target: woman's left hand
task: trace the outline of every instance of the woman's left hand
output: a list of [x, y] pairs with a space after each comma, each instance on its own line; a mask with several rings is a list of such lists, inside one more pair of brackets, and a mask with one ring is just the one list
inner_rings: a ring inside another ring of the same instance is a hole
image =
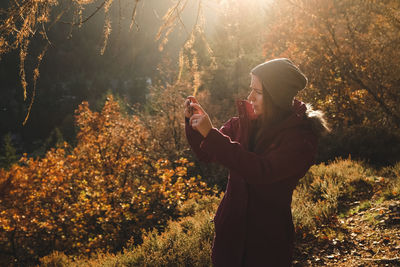
[[205, 138], [213, 127], [210, 119], [208, 115], [200, 105], [192, 102], [190, 105], [195, 110], [194, 114], [190, 117], [190, 121], [189, 121], [192, 128], [196, 130]]

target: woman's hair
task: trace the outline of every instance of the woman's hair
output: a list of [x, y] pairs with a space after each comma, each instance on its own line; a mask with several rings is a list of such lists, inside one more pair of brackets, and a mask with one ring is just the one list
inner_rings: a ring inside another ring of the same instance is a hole
[[313, 132], [319, 137], [320, 137], [327, 134], [331, 132], [330, 126], [326, 120], [324, 112], [320, 110], [314, 110], [311, 104], [306, 104], [307, 109], [305, 115], [306, 120], [308, 120], [311, 126]]
[[262, 83], [263, 101], [262, 114], [257, 119], [255, 123], [251, 132], [252, 134], [249, 141], [249, 146], [252, 151], [254, 151], [256, 145], [261, 144], [264, 134], [267, 130], [269, 128], [277, 124], [287, 118], [291, 114], [290, 110], [287, 110], [280, 107], [273, 102], [272, 98]]
[[[280, 107], [274, 103], [270, 95], [262, 83], [263, 99], [263, 110], [261, 116], [259, 116], [253, 125], [253, 130], [252, 128], [251, 135], [249, 138], [249, 147], [250, 151], [255, 151], [257, 145], [264, 146], [263, 142], [263, 138], [265, 133], [269, 128], [274, 126], [278, 124], [290, 116], [292, 111]], [[320, 137], [330, 132], [331, 131], [325, 117], [324, 113], [320, 110], [314, 110], [310, 104], [306, 104], [307, 109], [305, 113], [305, 118], [310, 124], [312, 130], [317, 137]]]

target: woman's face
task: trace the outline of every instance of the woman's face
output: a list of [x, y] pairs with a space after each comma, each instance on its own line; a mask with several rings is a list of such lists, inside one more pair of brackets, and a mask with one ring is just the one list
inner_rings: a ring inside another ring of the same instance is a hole
[[251, 83], [250, 85], [251, 91], [247, 99], [248, 99], [253, 106], [254, 111], [256, 115], [261, 115], [263, 112], [263, 94], [262, 85], [258, 77], [252, 74], [251, 75]]

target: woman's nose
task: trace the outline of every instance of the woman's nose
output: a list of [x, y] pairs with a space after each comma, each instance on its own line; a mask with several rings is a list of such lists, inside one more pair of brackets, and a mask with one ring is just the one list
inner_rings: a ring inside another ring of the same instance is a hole
[[247, 98], [248, 101], [253, 101], [254, 100], [253, 95], [253, 91], [251, 91]]

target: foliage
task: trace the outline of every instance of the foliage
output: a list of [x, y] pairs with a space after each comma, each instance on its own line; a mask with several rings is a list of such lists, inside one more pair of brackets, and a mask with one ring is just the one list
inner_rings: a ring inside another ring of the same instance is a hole
[[127, 117], [120, 113], [118, 105], [111, 97], [106, 103], [101, 113], [92, 112], [86, 102], [79, 106], [76, 117], [79, 128], [77, 147], [72, 148], [65, 143], [62, 147], [50, 150], [45, 157], [37, 159], [22, 157], [19, 164], [14, 164], [9, 171], [0, 170], [0, 181], [3, 193], [0, 200], [0, 245], [21, 264], [32, 263], [36, 259], [54, 250], [63, 251], [68, 254], [87, 254], [99, 249], [103, 251], [119, 251], [132, 236], [136, 242], [140, 242], [141, 230], [156, 226], [161, 231], [169, 218], [175, 218], [180, 215], [178, 208], [182, 201], [212, 192], [200, 178], [187, 175], [193, 164], [184, 158], [171, 162], [165, 159], [152, 160], [155, 155], [154, 146], [147, 131], [137, 117]]
[[[117, 30], [118, 36], [125, 18], [130, 19], [128, 30], [140, 29], [139, 23], [158, 24], [158, 14], [150, 23], [145, 19], [136, 19], [143, 9], [142, 0], [129, 1], [97, 0], [46, 0], [42, 1], [32, 0], [17, 0], [4, 5], [0, 5], [0, 57], [17, 49], [19, 53], [19, 71], [24, 100], [28, 99], [28, 81], [31, 77], [32, 87], [30, 101], [24, 123], [27, 122], [36, 94], [36, 86], [40, 73], [40, 66], [49, 48], [54, 46], [50, 39], [48, 34], [53, 27], [63, 23], [71, 27], [66, 37], [70, 38], [74, 28], [80, 28], [87, 22], [92, 20], [99, 12], [104, 14], [103, 25], [101, 36], [102, 40], [99, 46], [100, 54], [104, 54], [109, 43], [114, 24], [118, 25]], [[197, 60], [192, 44], [194, 39], [199, 38], [205, 40], [203, 30], [203, 14], [202, 10], [203, 0], [199, 0], [196, 10], [196, 19], [189, 32], [186, 28], [181, 17], [186, 9], [188, 0], [179, 0], [177, 1], [163, 1], [166, 3], [149, 3], [151, 12], [157, 12], [154, 6], [160, 7], [165, 14], [161, 19], [162, 23], [159, 28], [157, 33], [153, 33], [159, 43], [159, 51], [163, 50], [177, 24], [182, 24], [186, 31], [188, 37], [184, 43], [184, 48], [195, 56], [189, 59]], [[33, 54], [33, 76], [27, 78], [27, 73], [26, 65]], [[39, 51], [34, 53], [29, 48], [32, 43], [41, 43]], [[123, 13], [128, 10], [132, 12], [128, 15]], [[181, 58], [185, 57], [181, 52]], [[184, 64], [180, 64], [182, 70]]]
[[322, 108], [327, 112], [334, 127], [339, 129], [352, 125], [367, 124], [380, 127], [384, 126], [397, 128], [400, 124], [399, 107], [396, 101], [399, 97], [400, 61], [396, 54], [400, 47], [399, 28], [400, 2], [395, 0], [387, 1], [376, 1], [344, 0], [340, 1], [322, 0], [302, 0], [298, 1], [274, 1], [268, 10], [269, 23], [264, 46], [265, 56], [269, 58], [285, 56], [294, 60], [306, 74], [309, 78], [309, 85], [302, 95], [304, 100], [314, 103], [318, 108]]
[[263, 62], [264, 58], [262, 51], [264, 28], [264, 13], [253, 12], [261, 8], [260, 4], [255, 1], [230, 0], [225, 2], [221, 7], [219, 15], [216, 22], [215, 31], [210, 38], [211, 47], [215, 58], [215, 63], [206, 69], [203, 78], [203, 90], [207, 90], [209, 94], [208, 107], [209, 115], [214, 116], [213, 121], [224, 122], [231, 117], [237, 115], [236, 104], [236, 99], [243, 99], [247, 97], [249, 93], [250, 75], [249, 75], [251, 68]]
[[364, 201], [354, 208], [353, 208], [349, 210], [347, 215], [351, 215], [359, 213], [360, 211], [364, 211], [370, 208], [371, 208], [371, 204], [370, 201], [366, 200], [368, 201]]
[[366, 161], [370, 164], [376, 166], [385, 166], [393, 164], [400, 161], [400, 136], [399, 131], [384, 127], [376, 127], [365, 125], [352, 125], [352, 126], [344, 128], [340, 130], [336, 130], [331, 134], [322, 137], [319, 143], [319, 149], [317, 159], [318, 162], [326, 162], [335, 158], [347, 158], [350, 154], [353, 159]]
[[[193, 78], [193, 73], [198, 71], [198, 75], [202, 75], [204, 70], [195, 70], [185, 71], [180, 74], [174, 69], [170, 60], [164, 59], [163, 63], [159, 65], [160, 74], [158, 78], [149, 88], [149, 93], [147, 97], [147, 102], [143, 105], [136, 105], [133, 110], [144, 124], [149, 134], [149, 138], [153, 140], [153, 143], [160, 157], [171, 159], [186, 158], [196, 163], [192, 171], [202, 176], [203, 181], [212, 187], [217, 186], [219, 190], [223, 190], [226, 183], [227, 172], [225, 168], [216, 164], [205, 164], [200, 162], [194, 155], [188, 146], [184, 129], [184, 116], [182, 107], [185, 100], [188, 95], [192, 95], [196, 89], [200, 86], [199, 80]], [[210, 108], [208, 95], [206, 90], [200, 90], [196, 96], [207, 112], [214, 112]], [[217, 120], [213, 118], [213, 124], [218, 127], [222, 124]], [[182, 75], [178, 81], [176, 77]]]
[[11, 135], [9, 132], [3, 139], [3, 143], [2, 156], [0, 156], [0, 168], [4, 168], [7, 169], [14, 163], [18, 160], [17, 153], [16, 155], [16, 150], [13, 145]]
[[[62, 256], [56, 252], [42, 260], [42, 266], [53, 266], [48, 264], [68, 260], [68, 264], [60, 266], [210, 266], [210, 251], [212, 242], [213, 230], [210, 220], [216, 209], [221, 197], [213, 196], [187, 200], [183, 203], [180, 209], [182, 216], [188, 216], [176, 221], [170, 220], [165, 231], [160, 234], [156, 231], [150, 231], [144, 234], [144, 243], [138, 246], [128, 244], [123, 253], [113, 254], [98, 253], [89, 258], [76, 260]], [[294, 191], [292, 206], [295, 227], [297, 235], [302, 237], [323, 235], [332, 236], [341, 235], [345, 238], [345, 233], [334, 233], [332, 229], [324, 227], [328, 225], [333, 225], [337, 222], [336, 217], [342, 207], [347, 205], [349, 201], [359, 200], [361, 204], [354, 209], [349, 209], [349, 213], [356, 212], [367, 209], [371, 206], [370, 196], [373, 189], [369, 187], [359, 187], [360, 180], [369, 185], [377, 179], [375, 171], [358, 162], [349, 159], [345, 160], [337, 160], [328, 164], [321, 164], [313, 166]]]
[[204, 197], [197, 199], [193, 199], [186, 201], [180, 209], [183, 216], [188, 216], [176, 221], [169, 221], [167, 226], [164, 232], [160, 234], [155, 230], [146, 232], [143, 237], [143, 244], [138, 246], [130, 245], [121, 253], [115, 255], [109, 254], [99, 253], [87, 259], [83, 259], [75, 261], [57, 252], [53, 253], [45, 258], [41, 259], [41, 266], [53, 266], [60, 262], [64, 262], [57, 266], [211, 266], [211, 259], [210, 255], [214, 229], [211, 220], [220, 198], [214, 197]]
[[51, 148], [56, 147], [62, 147], [64, 143], [64, 139], [62, 134], [59, 128], [55, 127], [51, 132], [49, 136], [44, 142], [40, 142], [40, 147], [33, 152], [30, 156], [33, 157], [41, 157], [45, 156], [46, 152], [50, 150]]
[[393, 179], [396, 179], [396, 177], [400, 177], [400, 162], [398, 162], [391, 166], [389, 166], [383, 167], [380, 171], [380, 175]]
[[384, 197], [387, 199], [400, 199], [400, 162], [398, 162], [392, 166], [390, 166], [386, 167], [381, 170], [381, 174], [385, 177], [388, 177], [390, 180], [388, 188], [384, 191]]
[[300, 182], [293, 194], [293, 203], [292, 205], [295, 225], [298, 231], [309, 232], [315, 231], [320, 226], [332, 222], [339, 210], [347, 208], [347, 202], [354, 200], [367, 199], [371, 197], [373, 188], [372, 183], [374, 180], [375, 172], [368, 168], [364, 167], [361, 163], [348, 159], [346, 160], [337, 160], [327, 165], [323, 163], [318, 165], [314, 165]]
[[61, 253], [56, 251], [51, 254], [51, 255], [43, 257], [41, 260], [40, 258], [41, 266], [50, 267], [54, 267], [71, 266], [71, 262], [73, 262], [63, 253]]
[[388, 199], [400, 199], [400, 179], [398, 176], [391, 184], [387, 190], [385, 190], [384, 195], [385, 198]]
[[164, 62], [164, 68], [159, 68], [166, 72], [162, 74], [159, 81], [150, 87], [148, 99], [142, 110], [136, 108], [135, 113], [138, 115], [148, 131], [150, 138], [154, 140], [160, 155], [170, 159], [179, 157], [185, 155], [185, 151], [188, 149], [184, 129], [184, 116], [182, 107], [186, 97], [191, 94], [191, 89], [194, 87], [192, 82], [186, 81], [175, 82], [175, 72], [169, 73], [166, 71], [174, 68], [165, 67], [170, 62]]

